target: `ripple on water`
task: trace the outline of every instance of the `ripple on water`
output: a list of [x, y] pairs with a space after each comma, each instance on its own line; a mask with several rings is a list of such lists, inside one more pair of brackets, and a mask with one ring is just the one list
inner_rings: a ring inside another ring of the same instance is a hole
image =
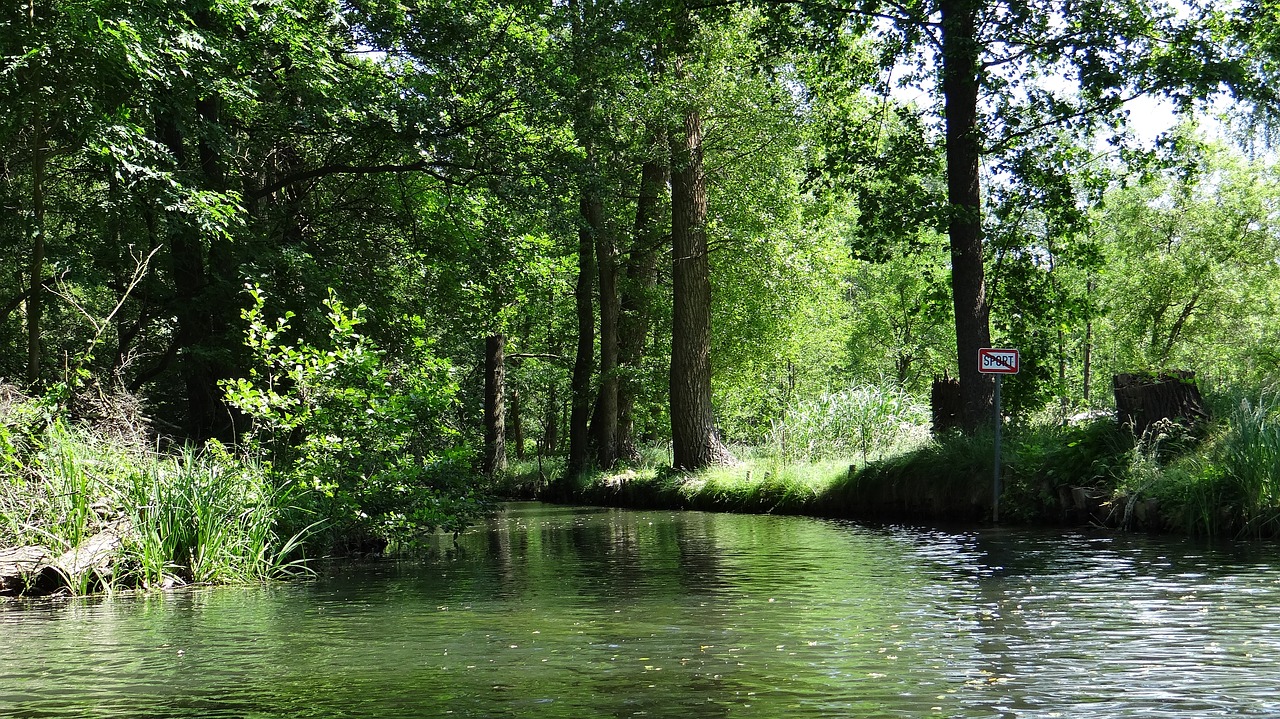
[[588, 509], [519, 504], [489, 522], [412, 559], [336, 568], [314, 583], [49, 603], [0, 610], [0, 717], [410, 717], [431, 716], [888, 717], [1180, 717], [1277, 715], [1280, 645], [1280, 568], [1269, 554], [1242, 548], [1135, 537], [1006, 531], [928, 531], [796, 518]]

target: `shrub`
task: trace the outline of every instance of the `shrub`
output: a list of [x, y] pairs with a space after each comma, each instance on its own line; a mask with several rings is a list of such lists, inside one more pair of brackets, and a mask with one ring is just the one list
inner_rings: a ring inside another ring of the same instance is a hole
[[445, 419], [458, 391], [447, 362], [433, 356], [426, 345], [418, 345], [414, 358], [395, 365], [366, 337], [359, 333], [364, 307], [349, 309], [331, 292], [325, 303], [329, 332], [324, 347], [306, 342], [286, 344], [292, 312], [269, 325], [264, 317], [265, 296], [256, 286], [247, 288], [254, 304], [242, 313], [247, 325], [246, 343], [259, 362], [248, 377], [224, 382], [227, 400], [253, 421], [244, 445], [281, 484], [310, 489], [335, 545], [364, 548], [367, 543], [441, 528], [457, 532], [479, 513], [483, 505], [471, 473], [471, 453]]

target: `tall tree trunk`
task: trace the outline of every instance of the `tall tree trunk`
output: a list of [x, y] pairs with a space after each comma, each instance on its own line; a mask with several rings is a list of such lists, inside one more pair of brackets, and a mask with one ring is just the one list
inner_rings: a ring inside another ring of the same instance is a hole
[[[168, 239], [171, 273], [175, 294], [174, 311], [177, 321], [176, 345], [182, 350], [179, 356], [179, 372], [185, 386], [187, 401], [186, 432], [190, 438], [198, 440], [213, 436], [219, 403], [216, 391], [217, 384], [207, 348], [212, 331], [212, 319], [205, 293], [207, 289], [204, 249], [197, 230], [180, 217], [171, 214], [168, 224]], [[185, 143], [175, 117], [167, 115], [158, 122], [159, 139], [168, 149], [179, 171], [190, 174], [190, 162]]]
[[702, 156], [702, 128], [700, 112], [695, 108], [686, 112], [683, 129], [671, 140], [672, 158], [673, 330], [670, 375], [670, 404], [674, 467], [685, 470], [695, 470], [712, 465], [731, 462], [732, 458], [717, 436], [711, 397], [710, 331], [711, 291], [705, 222], [707, 213], [706, 179]]
[[543, 420], [543, 435], [539, 450], [540, 456], [552, 456], [557, 453], [559, 446], [559, 430], [561, 421], [560, 402], [558, 395], [558, 382], [552, 381], [549, 386]]
[[525, 460], [525, 441], [523, 429], [521, 398], [519, 391], [513, 387], [511, 391], [510, 420], [512, 431], [512, 441], [515, 446], [515, 453], [518, 460]]
[[485, 448], [483, 471], [486, 476], [491, 478], [505, 472], [507, 468], [505, 430], [505, 409], [504, 405], [505, 383], [505, 337], [501, 333], [486, 337], [484, 407]]
[[[1066, 334], [1063, 328], [1063, 322], [1057, 320], [1057, 349], [1058, 383], [1057, 391], [1059, 395], [1060, 415], [1061, 424], [1066, 425], [1069, 411], [1069, 389], [1066, 378], [1067, 365], [1068, 361], [1066, 345]], [[1057, 254], [1052, 242], [1048, 246], [1049, 254], [1048, 277], [1055, 301], [1060, 307], [1065, 304], [1060, 285], [1057, 280], [1056, 270]]]
[[[237, 425], [245, 424], [245, 419], [238, 411], [226, 404], [220, 382], [232, 375], [232, 352], [242, 346], [242, 338], [233, 329], [233, 323], [240, 313], [235, 297], [240, 290], [239, 261], [232, 243], [226, 238], [216, 233], [210, 237], [204, 290], [202, 297], [203, 312], [207, 315], [208, 335], [202, 340], [206, 366], [196, 390], [204, 395], [202, 403], [211, 408], [206, 424], [209, 436], [231, 441], [237, 435]], [[214, 135], [211, 129], [220, 125], [222, 104], [218, 95], [207, 95], [196, 102], [196, 113], [203, 127], [196, 145], [201, 179], [206, 189], [221, 193], [229, 189], [223, 158], [209, 139]]]
[[595, 236], [603, 224], [603, 208], [597, 192], [588, 183], [592, 180], [586, 180], [583, 187], [580, 208], [581, 212], [578, 247], [578, 276], [575, 291], [575, 300], [578, 330], [578, 341], [571, 383], [572, 400], [569, 431], [570, 443], [568, 474], [572, 477], [581, 474], [588, 466], [590, 452], [589, 421], [592, 408], [591, 377], [594, 366], [595, 333], [592, 288], [595, 275], [594, 248]]
[[[1091, 309], [1086, 321], [1083, 351], [1083, 398], [1086, 409], [1091, 409], [1090, 403], [1092, 366], [1091, 368], [1093, 344], [1093, 314]], [[1094, 289], [1094, 279], [1090, 276], [1086, 283], [1086, 294], [1091, 302]]]
[[44, 180], [46, 156], [45, 139], [42, 119], [36, 118], [31, 157], [32, 186], [31, 190], [32, 206], [32, 248], [29, 266], [29, 292], [26, 304], [28, 338], [27, 383], [33, 387], [39, 383], [42, 363], [41, 328], [44, 298], [44, 267], [46, 251], [44, 192]]
[[[622, 295], [619, 328], [619, 366], [631, 372], [624, 372], [618, 387], [618, 456], [629, 462], [639, 461], [640, 455], [636, 442], [634, 412], [638, 382], [633, 375], [644, 355], [651, 319], [650, 297], [656, 284], [657, 272], [658, 243], [661, 239], [661, 199], [669, 180], [669, 173], [666, 163], [659, 160], [649, 160], [642, 165], [632, 245], [627, 266], [625, 289]], [[654, 143], [659, 146], [667, 144], [665, 133], [655, 133]]]
[[613, 233], [602, 227], [596, 234], [596, 244], [600, 307], [600, 357], [598, 390], [591, 432], [595, 445], [597, 465], [603, 469], [610, 469], [615, 465], [617, 458], [618, 407], [619, 301], [617, 283], [617, 253]]
[[962, 427], [971, 432], [990, 421], [994, 384], [990, 376], [978, 373], [977, 350], [990, 345], [989, 310], [985, 286], [979, 166], [980, 150], [977, 121], [979, 52], [976, 22], [981, 0], [943, 0], [940, 4], [942, 25], [943, 90], [946, 120], [946, 155], [950, 211], [949, 232], [952, 263], [952, 287], [955, 317], [959, 374], [963, 404]]

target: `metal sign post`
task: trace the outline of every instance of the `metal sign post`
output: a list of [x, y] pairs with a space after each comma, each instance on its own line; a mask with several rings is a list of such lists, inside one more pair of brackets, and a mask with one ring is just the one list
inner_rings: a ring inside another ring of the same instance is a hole
[[1001, 437], [1002, 427], [1001, 394], [1002, 374], [996, 374], [995, 379], [994, 401], [995, 421], [993, 487], [993, 523], [999, 523], [999, 501], [1001, 489]]
[[1001, 491], [1001, 434], [1002, 430], [1001, 385], [1002, 376], [1006, 374], [1016, 374], [1020, 367], [1020, 358], [1019, 351], [1014, 349], [981, 348], [978, 354], [979, 373], [995, 374], [994, 408], [995, 416], [994, 458], [993, 469], [993, 523], [999, 523], [999, 499]]

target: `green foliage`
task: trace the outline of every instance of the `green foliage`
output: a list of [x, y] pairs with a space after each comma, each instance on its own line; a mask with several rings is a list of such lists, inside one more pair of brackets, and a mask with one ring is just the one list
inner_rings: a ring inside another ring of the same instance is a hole
[[243, 312], [248, 346], [260, 363], [246, 377], [224, 382], [228, 403], [252, 419], [247, 445], [280, 484], [313, 490], [317, 509], [336, 543], [361, 542], [366, 538], [405, 538], [419, 531], [458, 531], [482, 509], [470, 468], [471, 455], [447, 420], [457, 392], [448, 363], [433, 356], [426, 345], [419, 345], [411, 362], [392, 362], [361, 332], [363, 306], [349, 310], [332, 292], [325, 302], [328, 340], [322, 347], [305, 342], [286, 344], [292, 312], [270, 324], [265, 318], [266, 297], [258, 287], [247, 289], [254, 303]]
[[[720, 427], [727, 442], [766, 442], [771, 419], [781, 416], [788, 404], [826, 392], [843, 384], [844, 351], [850, 312], [844, 296], [852, 262], [846, 243], [855, 208], [805, 191], [805, 146], [814, 139], [790, 86], [799, 80], [791, 70], [763, 73], [757, 65], [762, 49], [754, 35], [763, 20], [753, 11], [738, 13], [706, 41], [703, 73], [708, 78], [706, 160], [709, 174], [707, 234], [711, 251], [713, 388]], [[729, 109], [751, 107], [750, 114]]]
[[167, 461], [142, 464], [133, 471], [118, 500], [131, 520], [132, 532], [125, 542], [129, 555], [122, 564], [118, 581], [128, 586], [163, 587], [176, 575], [182, 580], [200, 583], [229, 583], [268, 579], [306, 571], [300, 552], [319, 522], [300, 525], [309, 517], [307, 492], [292, 486], [276, 486], [261, 466], [230, 455], [221, 445], [213, 443], [202, 452], [187, 448]]
[[1182, 128], [1185, 170], [1152, 176], [1142, 184], [1112, 193], [1095, 218], [1105, 249], [1107, 263], [1098, 288], [1106, 319], [1099, 342], [1118, 372], [1139, 369], [1187, 368], [1255, 385], [1279, 368], [1273, 350], [1274, 312], [1280, 287], [1280, 268], [1275, 261], [1280, 252], [1276, 221], [1280, 190], [1273, 171], [1198, 140], [1190, 128]]
[[60, 555], [103, 531], [118, 532], [122, 542], [120, 554], [108, 568], [92, 568], [82, 575], [65, 577], [72, 591], [83, 592], [94, 588], [161, 587], [190, 582], [218, 583], [262, 580], [306, 571], [301, 550], [315, 526], [307, 524], [306, 492], [275, 486], [260, 466], [244, 462], [215, 445], [203, 453], [187, 448], [176, 456], [161, 454], [141, 444], [95, 432], [73, 424], [37, 400], [10, 403], [0, 422], [3, 462], [0, 472], [0, 546], [41, 545]]
[[916, 239], [917, 250], [878, 262], [856, 261], [846, 300], [851, 305], [852, 315], [847, 348], [850, 373], [866, 383], [886, 377], [919, 396], [927, 394], [933, 376], [945, 374], [956, 375], [956, 369], [953, 309], [948, 285], [950, 257], [943, 236], [927, 232]]
[[[673, 59], [671, 12], [648, 4], [517, 4], [456, 0], [419, 4], [318, 0], [172, 4], [81, 0], [4, 6], [0, 16], [0, 376], [20, 376], [29, 345], [47, 347], [36, 387], [51, 387], [39, 412], [61, 417], [94, 378], [136, 391], [164, 430], [232, 441], [234, 420], [249, 419], [248, 462], [210, 450], [138, 490], [224, 509], [259, 494], [315, 512], [336, 544], [460, 526], [480, 508], [469, 448], [481, 434], [477, 338], [500, 331], [509, 339], [508, 384], [523, 400], [526, 451], [560, 452], [576, 325], [572, 295], [583, 192], [602, 197], [604, 231], [619, 251], [627, 321], [643, 318], [618, 378], [635, 397], [635, 433], [655, 447], [667, 434], [670, 315], [669, 198], [656, 199], [656, 221], [636, 222], [639, 164], [670, 161], [670, 142], [690, 107], [704, 118], [715, 410], [724, 441], [762, 446], [778, 462], [887, 455], [924, 421], [905, 394], [866, 388], [888, 382], [922, 398], [932, 375], [957, 371], [951, 255], [941, 232], [961, 218], [948, 203], [942, 121], [930, 107], [900, 100], [893, 85], [947, 93], [933, 69], [953, 23], [936, 24], [937, 3], [702, 7]], [[1259, 2], [1201, 15], [1162, 12], [1157, 3], [1074, 5], [976, 2], [983, 23], [963, 42], [976, 52], [983, 177], [982, 227], [994, 342], [1021, 348], [1024, 371], [1004, 382], [1004, 406], [1017, 417], [1010, 458], [1012, 478], [1026, 477], [1028, 517], [1061, 482], [1176, 472], [1219, 497], [1266, 525], [1265, 459], [1244, 452], [1267, 444], [1265, 431], [1197, 466], [1169, 441], [1121, 466], [1112, 447], [1088, 448], [1078, 432], [1029, 421], [1055, 396], [1064, 422], [1074, 406], [1097, 405], [1112, 372], [1180, 365], [1252, 387], [1276, 375], [1280, 280], [1275, 172], [1177, 130], [1154, 152], [1139, 153], [1117, 129], [1127, 94], [1165, 88], [1186, 102], [1220, 86], [1269, 100], [1277, 25]], [[76, 498], [94, 478], [45, 435], [45, 417], [0, 421], [0, 470], [22, 477], [32, 456]], [[979, 445], [948, 437], [899, 459], [923, 470], [978, 469]], [[156, 547], [147, 582], [190, 547], [224, 540], [176, 525]], [[85, 507], [48, 505], [60, 537], [93, 529]], [[239, 285], [255, 277], [247, 343], [238, 342]], [[205, 494], [213, 474], [243, 494]], [[1094, 392], [1086, 401], [1085, 351]], [[1120, 149], [1100, 158], [1101, 138]]]

